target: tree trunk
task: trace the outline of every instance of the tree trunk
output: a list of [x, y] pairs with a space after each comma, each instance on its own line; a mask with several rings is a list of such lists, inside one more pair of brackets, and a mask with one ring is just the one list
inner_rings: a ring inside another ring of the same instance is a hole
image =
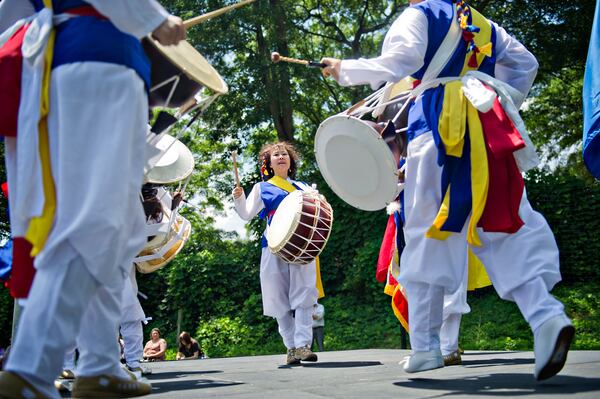
[[[274, 64], [270, 62], [270, 46], [264, 33], [263, 28], [260, 24], [257, 27], [257, 34], [258, 54], [265, 61], [262, 78], [265, 85], [265, 91], [267, 96], [268, 108], [280, 141], [294, 141], [293, 110], [291, 100], [291, 87], [288, 67], [284, 64]], [[265, 28], [273, 31], [272, 35], [275, 41], [274, 45], [277, 51], [283, 55], [289, 55], [285, 19], [285, 13], [279, 0], [270, 0], [269, 4], [272, 26]]]

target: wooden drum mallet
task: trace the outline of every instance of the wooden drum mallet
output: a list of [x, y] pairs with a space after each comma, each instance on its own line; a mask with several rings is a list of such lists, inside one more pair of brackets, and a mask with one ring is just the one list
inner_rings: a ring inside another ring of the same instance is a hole
[[294, 58], [282, 56], [277, 52], [271, 52], [271, 59], [273, 63], [284, 62], [298, 64], [303, 65], [307, 67], [312, 67], [325, 68], [327, 65], [323, 63], [313, 61], [305, 60]]

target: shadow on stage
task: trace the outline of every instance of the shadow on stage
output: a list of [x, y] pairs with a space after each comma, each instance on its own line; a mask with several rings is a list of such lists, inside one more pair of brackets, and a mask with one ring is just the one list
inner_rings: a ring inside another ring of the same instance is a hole
[[197, 379], [193, 379], [191, 380], [157, 382], [152, 384], [152, 393], [161, 393], [181, 391], [193, 390], [209, 388], [227, 387], [244, 384], [241, 382], [221, 380]]
[[144, 376], [151, 382], [156, 379], [164, 379], [181, 378], [189, 375], [193, 375], [197, 374], [201, 375], [208, 374], [223, 373], [223, 370], [191, 370], [187, 371], [183, 370], [177, 370], [179, 371], [161, 372], [157, 372]]
[[278, 367], [279, 369], [286, 368], [298, 367], [313, 368], [343, 368], [364, 367], [379, 366], [383, 364], [378, 361], [349, 361], [347, 362], [320, 362], [310, 363], [306, 362], [296, 365], [282, 365]]
[[427, 396], [431, 398], [458, 395], [480, 395], [504, 397], [516, 397], [534, 394], [563, 396], [576, 393], [600, 391], [600, 378], [589, 378], [563, 375], [558, 375], [547, 381], [537, 382], [531, 374], [503, 373], [497, 373], [472, 377], [447, 379], [415, 378], [411, 378], [407, 381], [393, 383], [398, 387], [416, 390], [441, 391], [440, 395]]
[[[152, 394], [162, 393], [212, 388], [227, 387], [244, 384], [244, 382], [223, 380], [213, 380], [205, 378], [194, 378], [193, 375], [198, 375], [224, 373], [220, 370], [208, 370], [206, 371], [185, 371], [163, 372], [159, 372], [151, 374], [145, 377], [152, 383]], [[72, 397], [70, 392], [61, 392], [61, 398], [70, 398]], [[161, 381], [166, 379], [170, 381]]]
[[[163, 372], [149, 375], [148, 378], [152, 384], [152, 393], [161, 393], [181, 391], [194, 390], [208, 388], [228, 387], [243, 384], [242, 382], [217, 379], [216, 380], [204, 378], [194, 378], [194, 375], [201, 375], [221, 373], [224, 371], [218, 370], [206, 370], [204, 371], [185, 371]], [[154, 379], [159, 379], [160, 381], [151, 381]], [[163, 381], [161, 380], [169, 379], [171, 381]]]
[[517, 365], [532, 364], [536, 363], [534, 358], [496, 358], [488, 359], [466, 360], [463, 357], [462, 365], [469, 368], [485, 367], [494, 366], [504, 366]]

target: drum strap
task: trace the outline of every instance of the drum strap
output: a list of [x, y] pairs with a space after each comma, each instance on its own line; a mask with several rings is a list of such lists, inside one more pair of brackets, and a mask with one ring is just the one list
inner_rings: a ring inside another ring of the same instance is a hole
[[297, 190], [297, 189], [293, 184], [286, 180], [278, 176], [274, 176], [274, 177], [268, 180], [267, 183], [269, 183], [281, 189], [290, 193]]

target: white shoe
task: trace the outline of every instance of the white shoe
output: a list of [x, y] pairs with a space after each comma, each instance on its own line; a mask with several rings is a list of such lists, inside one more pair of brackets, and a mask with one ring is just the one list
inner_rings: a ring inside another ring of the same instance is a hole
[[439, 368], [444, 367], [444, 361], [440, 349], [435, 349], [430, 351], [416, 352], [405, 358], [402, 362], [404, 371], [408, 373], [412, 373], [430, 370]]
[[534, 374], [535, 378], [539, 381], [547, 379], [557, 374], [563, 367], [566, 361], [569, 348], [574, 336], [575, 330], [570, 320], [564, 314], [553, 317], [545, 322], [535, 331], [534, 336], [535, 369]]
[[140, 368], [143, 376], [152, 374], [152, 369], [147, 366], [140, 364]]

